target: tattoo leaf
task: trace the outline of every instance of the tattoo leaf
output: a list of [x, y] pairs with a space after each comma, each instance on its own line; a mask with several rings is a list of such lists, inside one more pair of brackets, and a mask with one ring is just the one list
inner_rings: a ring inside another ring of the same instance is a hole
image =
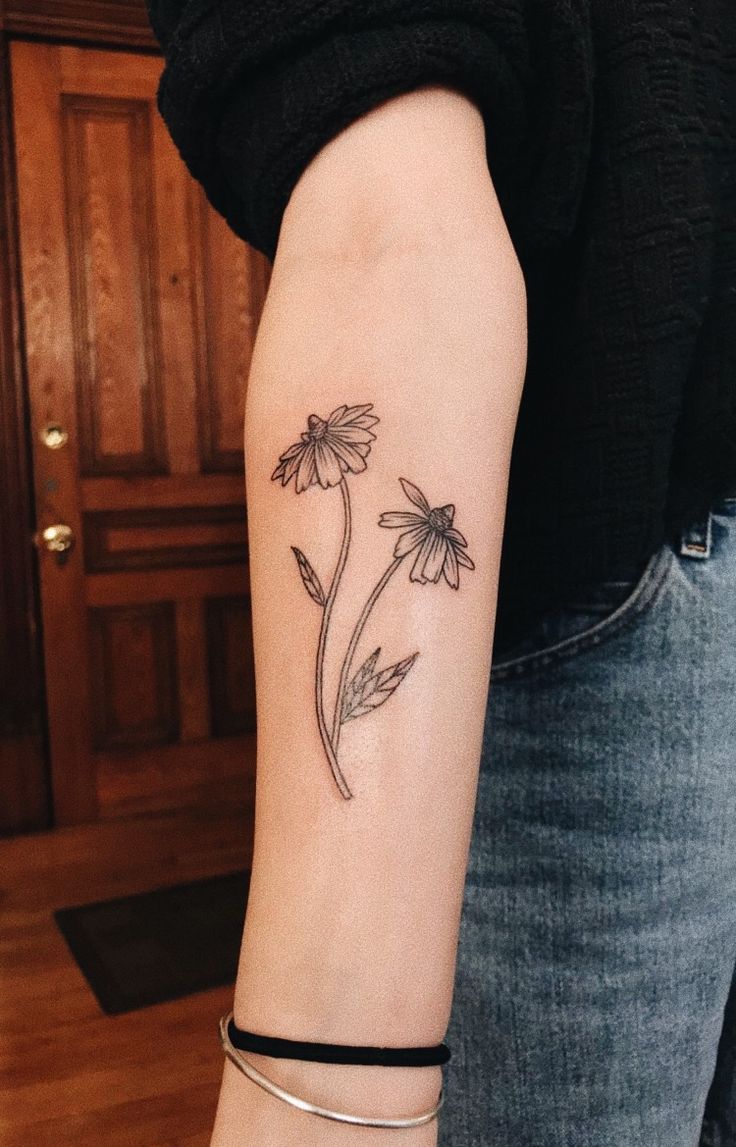
[[324, 591], [317, 575], [307, 558], [297, 547], [291, 546], [292, 550], [296, 558], [303, 583], [313, 601], [324, 607], [326, 602]]
[[343, 699], [341, 722], [349, 719], [352, 710], [358, 702], [366, 684], [374, 672], [376, 663], [381, 651], [379, 646], [366, 660], [356, 673], [347, 687]]
[[390, 697], [408, 673], [418, 656], [416, 653], [377, 673], [373, 672], [381, 648], [375, 650], [357, 672], [347, 689], [344, 697], [341, 718], [341, 723], [364, 715], [376, 709]]

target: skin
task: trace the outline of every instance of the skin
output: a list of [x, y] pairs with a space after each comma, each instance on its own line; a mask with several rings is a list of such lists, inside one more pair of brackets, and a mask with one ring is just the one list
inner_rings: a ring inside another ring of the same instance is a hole
[[[235, 1000], [236, 1023], [256, 1032], [335, 1043], [415, 1045], [442, 1041], [449, 1019], [490, 664], [510, 457], [525, 369], [526, 311], [523, 280], [487, 170], [483, 121], [472, 101], [448, 88], [426, 87], [388, 101], [356, 121], [322, 149], [301, 177], [286, 211], [249, 381], [245, 436], [259, 727], [255, 856]], [[381, 643], [391, 662], [419, 650], [420, 656], [387, 704], [342, 728], [339, 759], [355, 796], [344, 801], [329, 772], [312, 705], [320, 610], [304, 592], [290, 546], [297, 545], [326, 577], [340, 548], [341, 508], [337, 489], [295, 491], [269, 479], [280, 454], [305, 429], [307, 416], [369, 401], [380, 418], [366, 471], [350, 478], [354, 538], [330, 626], [325, 691], [334, 698], [341, 657], [370, 588], [390, 561], [396, 534], [376, 527], [381, 512], [409, 508], [396, 480], [403, 475], [421, 487], [434, 507], [452, 504], [476, 568], [460, 570], [460, 586], [409, 583], [408, 566], [394, 576], [370, 618], [356, 664]], [[295, 1111], [266, 1094], [226, 1063], [212, 1147], [360, 1147], [390, 1140], [397, 1147], [434, 1147], [439, 1125], [392, 1132], [338, 1125]], [[439, 1092], [441, 1068], [397, 1069], [312, 1064], [250, 1055], [257, 1067], [287, 1088], [331, 1108], [397, 1117], [431, 1108]]]

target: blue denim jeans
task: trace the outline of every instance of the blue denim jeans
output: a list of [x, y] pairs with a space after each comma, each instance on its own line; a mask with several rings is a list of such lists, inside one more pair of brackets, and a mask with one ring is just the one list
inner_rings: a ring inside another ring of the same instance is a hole
[[672, 544], [665, 544], [631, 583], [609, 582], [543, 619], [534, 634], [493, 664], [475, 822], [462, 917], [454, 1002], [448, 1037], [454, 1056], [446, 1071], [446, 1101], [440, 1124], [441, 1147], [736, 1147], [736, 553], [736, 490]]

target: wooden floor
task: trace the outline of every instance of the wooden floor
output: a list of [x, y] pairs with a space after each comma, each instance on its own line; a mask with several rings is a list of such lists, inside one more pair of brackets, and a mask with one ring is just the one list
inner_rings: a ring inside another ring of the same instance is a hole
[[239, 784], [219, 793], [216, 805], [0, 841], [0, 1146], [10, 1147], [207, 1147], [222, 1066], [216, 1021], [229, 1005], [232, 989], [217, 990], [114, 1018], [104, 1017], [56, 928], [51, 913], [55, 909], [235, 870], [249, 864], [251, 855], [252, 800]]

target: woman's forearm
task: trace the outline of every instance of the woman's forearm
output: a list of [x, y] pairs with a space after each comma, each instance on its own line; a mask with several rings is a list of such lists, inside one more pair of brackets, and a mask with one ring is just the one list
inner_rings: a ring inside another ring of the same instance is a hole
[[[440, 1042], [447, 1028], [488, 682], [509, 462], [525, 363], [524, 286], [486, 169], [482, 120], [472, 103], [452, 91], [428, 89], [397, 98], [354, 124], [323, 150], [301, 179], [287, 209], [252, 368], [246, 413], [246, 461], [259, 726], [255, 853], [235, 1006], [238, 1023], [256, 1031], [310, 1040], [403, 1045]], [[419, 1109], [437, 1087], [431, 1072], [390, 1076], [380, 1102]], [[335, 1103], [335, 1069], [281, 1064], [280, 1081], [300, 1077]], [[367, 1069], [340, 1069], [353, 1109]]]

